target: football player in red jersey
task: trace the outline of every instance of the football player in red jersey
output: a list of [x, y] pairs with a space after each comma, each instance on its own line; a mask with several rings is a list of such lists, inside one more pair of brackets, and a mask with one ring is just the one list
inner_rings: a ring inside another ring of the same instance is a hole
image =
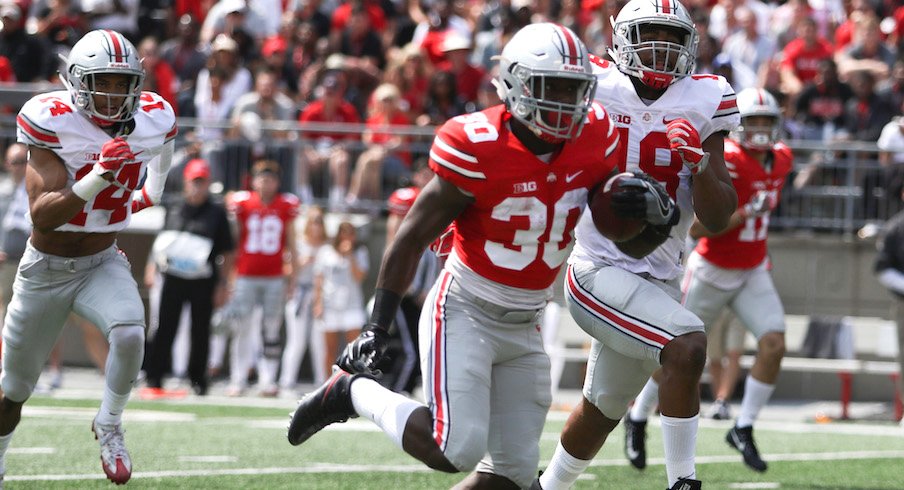
[[[280, 331], [287, 284], [293, 284], [297, 266], [294, 222], [299, 210], [299, 200], [292, 194], [278, 192], [280, 171], [278, 163], [268, 160], [258, 160], [252, 167], [252, 191], [241, 191], [233, 194], [229, 204], [238, 224], [239, 245], [236, 257], [236, 265], [232, 299], [235, 310], [241, 318], [231, 346], [230, 388], [228, 393], [232, 396], [240, 396], [247, 387], [247, 375], [255, 360], [254, 356], [258, 342], [253, 336], [259, 331], [252, 326], [250, 319], [256, 306], [261, 306], [263, 316], [262, 325], [263, 357], [258, 374], [262, 396], [274, 396], [278, 395], [277, 374], [281, 354]], [[284, 275], [284, 266], [287, 260], [291, 265], [292, 277], [287, 281]]]
[[[725, 146], [725, 160], [740, 202], [744, 203], [731, 216], [728, 227], [720, 233], [712, 233], [698, 219], [691, 225], [690, 235], [700, 240], [689, 258], [682, 288], [685, 294], [684, 305], [708, 325], [713, 324], [724, 307], [729, 307], [759, 342], [756, 360], [747, 377], [740, 412], [735, 425], [726, 436], [726, 441], [743, 455], [744, 462], [755, 471], [766, 471], [767, 465], [760, 456], [752, 435], [752, 425], [772, 394], [785, 350], [785, 328], [783, 307], [769, 272], [770, 264], [767, 254], [767, 235], [770, 212], [778, 204], [779, 194], [792, 167], [793, 157], [790, 148], [780, 142], [781, 114], [774, 97], [763, 89], [749, 88], [736, 95], [742, 123], [731, 135]], [[655, 392], [652, 402], [638, 401], [646, 405], [655, 405]]]
[[[504, 103], [480, 112], [455, 117], [440, 127], [431, 148], [429, 164], [437, 175], [424, 187], [383, 258], [372, 316], [362, 333], [340, 356], [336, 372], [327, 383], [301, 400], [288, 430], [289, 442], [298, 445], [327, 425], [360, 415], [374, 421], [400, 448], [432, 468], [447, 472], [473, 471], [461, 485], [470, 488], [526, 488], [534, 477], [539, 459], [539, 440], [551, 400], [549, 359], [543, 349], [539, 324], [555, 278], [565, 260], [574, 227], [593, 189], [615, 170], [619, 138], [604, 108], [591, 100], [595, 85], [586, 48], [571, 30], [548, 22], [528, 25], [514, 35], [501, 52], [497, 90]], [[366, 375], [385, 350], [386, 335], [423, 250], [453, 222], [455, 226], [452, 250], [424, 305], [419, 333], [426, 406], [383, 388]]]
[[[594, 71], [598, 80], [596, 99], [604, 104], [615, 123], [622, 144], [618, 162], [623, 171], [642, 171], [661, 182], [682, 211], [677, 225], [666, 229], [648, 225], [637, 238], [617, 243], [600, 234], [586, 214], [576, 227], [576, 243], [566, 277], [566, 300], [576, 323], [593, 337], [582, 398], [567, 421], [553, 457], [534, 487], [549, 490], [569, 488], [592, 460], [625, 413], [627, 405], [646, 385], [660, 393], [667, 488], [695, 490], [703, 485], [696, 475], [695, 446], [699, 415], [699, 381], [705, 362], [706, 342], [703, 322], [681, 304], [680, 282], [686, 235], [695, 214], [709, 230], [724, 230], [738, 201], [723, 161], [723, 137], [739, 123], [735, 93], [724, 77], [694, 74], [698, 33], [686, 8], [676, 0], [630, 0], [613, 19], [613, 62], [595, 58]], [[642, 426], [625, 417], [629, 459], [645, 464]], [[648, 378], [655, 372], [661, 373], [661, 388]]]
[[[68, 89], [40, 94], [25, 103], [17, 117], [17, 140], [29, 147], [26, 186], [33, 229], [15, 278], [15, 290], [7, 312], [3, 338], [2, 398], [0, 402], [0, 487], [5, 469], [5, 454], [21, 414], [22, 405], [30, 397], [46, 360], [70, 312], [78, 314], [100, 328], [110, 345], [105, 371], [106, 385], [100, 409], [93, 422], [93, 431], [100, 444], [102, 468], [109, 479], [118, 484], [126, 483], [131, 477], [131, 461], [123, 437], [122, 414], [142, 364], [145, 339], [144, 307], [128, 261], [116, 245], [117, 233], [128, 225], [134, 211], [159, 203], [172, 158], [173, 142], [177, 132], [174, 111], [157, 93], [141, 92], [145, 75], [134, 46], [118, 32], [97, 29], [86, 34], [71, 49], [61, 78]], [[145, 186], [137, 188], [144, 174]]]

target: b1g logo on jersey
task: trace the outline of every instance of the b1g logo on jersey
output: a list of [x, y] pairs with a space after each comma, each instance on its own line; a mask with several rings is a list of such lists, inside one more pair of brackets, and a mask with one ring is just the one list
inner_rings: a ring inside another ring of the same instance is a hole
[[631, 119], [630, 115], [618, 114], [614, 113], [610, 113], [612, 118], [617, 124], [626, 125], [631, 125]]
[[513, 187], [513, 192], [516, 194], [520, 194], [525, 193], [532, 192], [536, 191], [538, 187], [536, 181], [531, 181], [529, 182], [515, 183]]

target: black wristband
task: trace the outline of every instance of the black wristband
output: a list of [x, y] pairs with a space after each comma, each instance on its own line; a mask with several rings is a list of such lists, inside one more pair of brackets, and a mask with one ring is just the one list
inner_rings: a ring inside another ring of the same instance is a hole
[[373, 310], [370, 317], [370, 320], [365, 328], [372, 327], [379, 328], [388, 331], [394, 319], [402, 299], [400, 295], [390, 290], [382, 288], [376, 288], [374, 295], [374, 301]]

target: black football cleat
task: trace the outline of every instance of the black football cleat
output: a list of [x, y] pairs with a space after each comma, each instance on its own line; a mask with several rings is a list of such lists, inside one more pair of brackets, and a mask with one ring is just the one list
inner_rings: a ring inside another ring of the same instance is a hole
[[752, 435], [752, 427], [741, 428], [734, 426], [726, 435], [726, 440], [729, 445], [741, 453], [745, 464], [752, 469], [758, 472], [765, 472], [767, 469], [767, 464], [760, 456]]
[[301, 444], [330, 424], [344, 422], [353, 417], [358, 417], [352, 405], [350, 389], [351, 381], [356, 377], [342, 370], [337, 370], [327, 381], [316, 390], [306, 395], [300, 400], [297, 408], [292, 416], [288, 429], [287, 436], [289, 443], [296, 446]]
[[630, 420], [630, 415], [624, 416], [625, 440], [624, 451], [627, 458], [633, 467], [639, 470], [643, 470], [646, 466], [646, 452], [645, 448], [646, 430], [647, 421], [637, 422]]
[[688, 478], [680, 478], [674, 485], [666, 490], [702, 490], [702, 481]]

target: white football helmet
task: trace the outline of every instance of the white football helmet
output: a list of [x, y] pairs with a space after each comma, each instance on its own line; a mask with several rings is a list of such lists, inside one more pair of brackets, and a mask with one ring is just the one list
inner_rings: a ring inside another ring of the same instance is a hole
[[[66, 64], [65, 73], [61, 73], [61, 78], [71, 95], [73, 103], [94, 120], [103, 125], [131, 120], [138, 107], [145, 74], [136, 49], [126, 38], [119, 33], [111, 30], [94, 30], [84, 35], [71, 49], [68, 58], [63, 58]], [[95, 91], [95, 77], [101, 74], [123, 74], [131, 77], [128, 92], [123, 94]], [[118, 98], [123, 99], [118, 111], [110, 114], [95, 107], [95, 96], [106, 96], [108, 100]]]
[[[499, 77], [493, 80], [500, 98], [506, 105], [511, 115], [527, 126], [540, 138], [550, 142], [568, 141], [579, 136], [591, 106], [596, 86], [596, 77], [592, 75], [587, 48], [574, 32], [566, 27], [552, 23], [538, 23], [528, 25], [518, 31], [505, 46], [500, 56], [496, 57], [500, 62]], [[561, 78], [579, 81], [573, 101], [566, 102], [549, 100], [544, 92], [546, 78]]]
[[[613, 28], [613, 47], [609, 49], [609, 53], [614, 62], [623, 73], [637, 78], [649, 87], [656, 89], [664, 89], [676, 81], [693, 73], [696, 63], [698, 35], [691, 17], [686, 8], [676, 0], [630, 0], [611, 21]], [[641, 32], [650, 27], [671, 29], [681, 34], [681, 44], [663, 40], [641, 41]]]
[[[741, 119], [741, 124], [730, 133], [730, 137], [746, 148], [758, 150], [769, 150], [781, 139], [782, 116], [781, 111], [775, 98], [767, 90], [760, 88], [747, 88], [737, 94], [737, 104]], [[767, 125], [752, 125], [747, 119], [752, 116], [766, 116], [771, 118], [772, 122]]]

